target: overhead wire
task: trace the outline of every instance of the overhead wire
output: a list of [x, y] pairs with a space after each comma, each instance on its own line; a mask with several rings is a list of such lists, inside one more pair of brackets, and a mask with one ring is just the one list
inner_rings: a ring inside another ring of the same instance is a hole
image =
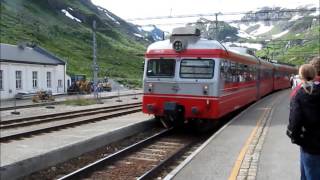
[[254, 12], [253, 11], [245, 12], [233, 12], [223, 13], [219, 12], [213, 13], [206, 13], [192, 14], [174, 15], [164, 16], [160, 16], [136, 18], [130, 18], [125, 20], [128, 21], [134, 21], [147, 20], [166, 19], [173, 19], [177, 18], [178, 19], [182, 18], [201, 17], [207, 17], [219, 15], [219, 16], [228, 15], [250, 15], [255, 14], [253, 15], [259, 14], [276, 13], [280, 14], [278, 13], [303, 12], [315, 12], [320, 10], [320, 8], [307, 9], [305, 8], [298, 8], [296, 9], [283, 9], [279, 10], [275, 9], [266, 10], [262, 10]]

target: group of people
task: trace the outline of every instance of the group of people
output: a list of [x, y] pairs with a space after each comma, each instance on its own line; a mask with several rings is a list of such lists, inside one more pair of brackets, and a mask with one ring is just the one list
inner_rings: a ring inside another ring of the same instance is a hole
[[320, 57], [316, 57], [311, 60], [309, 64], [302, 65], [299, 69], [299, 75], [300, 81], [293, 89], [291, 95], [290, 107], [289, 124], [287, 128], [287, 134], [290, 138], [292, 143], [296, 144], [300, 146], [300, 158], [301, 180], [320, 180]]

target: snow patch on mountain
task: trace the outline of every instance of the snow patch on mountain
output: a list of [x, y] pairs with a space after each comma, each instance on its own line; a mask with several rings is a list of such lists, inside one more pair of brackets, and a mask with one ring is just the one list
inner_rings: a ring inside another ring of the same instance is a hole
[[257, 36], [268, 32], [273, 29], [274, 26], [272, 25], [268, 26], [261, 22], [256, 24], [260, 25], [259, 26], [257, 29], [249, 33], [250, 35]]
[[99, 6], [97, 6], [97, 9], [101, 11], [110, 19], [115, 23], [119, 25], [120, 25], [120, 22], [118, 21], [111, 15], [109, 13], [107, 10]]
[[66, 16], [71, 19], [81, 23], [82, 21], [79, 19], [71, 15], [67, 10], [63, 9], [60, 11], [66, 15], [64, 16]]
[[304, 16], [298, 15], [296, 15], [292, 17], [289, 21], [290, 22], [295, 21], [303, 17]]
[[142, 38], [143, 36], [139, 34], [135, 33], [133, 34], [136, 36]]
[[247, 38], [256, 39], [256, 37], [249, 34], [244, 31], [240, 30], [238, 30], [238, 32], [237, 36], [241, 37], [242, 38]]
[[250, 48], [258, 50], [262, 49], [262, 44], [256, 43], [245, 43], [229, 42], [225, 42], [227, 43], [222, 43], [227, 46], [235, 45], [239, 47], [243, 47]]
[[243, 31], [247, 30], [250, 26], [251, 25], [242, 24], [234, 23], [230, 23], [229, 25], [238, 29], [242, 31]]
[[272, 39], [276, 39], [288, 33], [289, 31], [290, 30], [286, 30], [278, 34], [272, 35]]
[[148, 31], [149, 32], [155, 29], [155, 27], [153, 26], [144, 26], [139, 28], [142, 29], [144, 31]]
[[110, 15], [109, 15], [107, 11], [105, 11], [105, 15], [109, 18], [114, 22], [119, 25], [120, 25], [120, 22], [118, 21]]
[[243, 31], [247, 30], [250, 26], [251, 25], [240, 24], [239, 27], [239, 29]]
[[319, 16], [320, 14], [320, 10], [318, 10], [310, 14], [310, 16]]

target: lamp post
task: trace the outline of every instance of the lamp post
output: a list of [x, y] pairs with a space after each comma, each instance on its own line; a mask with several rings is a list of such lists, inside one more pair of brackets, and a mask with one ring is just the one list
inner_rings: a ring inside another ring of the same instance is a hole
[[20, 112], [15, 110], [17, 109], [16, 106], [16, 100], [18, 95], [16, 94], [14, 97], [14, 111], [10, 113], [16, 115], [20, 115]]
[[117, 94], [118, 98], [116, 101], [117, 102], [122, 102], [122, 100], [120, 98], [120, 87], [123, 87], [123, 85], [118, 84], [118, 96]]
[[93, 66], [92, 64], [93, 70], [93, 76], [94, 86], [97, 86], [97, 76], [99, 68], [99, 67], [96, 61], [96, 36], [95, 32], [96, 28], [96, 22], [94, 19], [93, 24], [92, 30], [93, 32]]
[[97, 49], [96, 46], [96, 22], [97, 21], [93, 20], [92, 30], [93, 32], [93, 62], [92, 66], [93, 70], [93, 78], [94, 94], [97, 100], [98, 105], [99, 104], [103, 104], [102, 103], [99, 97], [99, 92], [100, 88], [98, 86], [98, 75], [99, 67], [97, 63], [96, 52], [97, 54], [96, 49]]

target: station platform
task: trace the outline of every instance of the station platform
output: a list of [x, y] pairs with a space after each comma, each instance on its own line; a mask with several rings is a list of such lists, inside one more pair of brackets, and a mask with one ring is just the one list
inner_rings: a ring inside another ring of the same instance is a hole
[[[54, 165], [98, 148], [140, 132], [146, 131], [155, 125], [155, 121], [152, 116], [146, 115], [140, 112], [106, 120], [74, 127], [37, 135], [32, 137], [25, 138], [15, 141], [0, 143], [0, 179], [17, 179], [23, 176], [47, 167]], [[134, 100], [130, 97], [122, 97], [123, 102], [120, 103], [110, 99], [104, 100], [104, 104], [100, 104], [90, 105], [90, 107], [67, 107], [64, 105], [56, 105], [56, 109], [48, 109], [46, 112], [44, 107], [34, 107], [22, 110], [20, 114], [26, 117], [35, 114], [40, 115], [66, 111], [73, 109], [77, 110], [81, 109], [105, 106], [111, 106], [142, 101], [140, 96], [138, 100]], [[3, 112], [7, 115], [2, 116], [5, 119], [10, 120], [12, 115], [7, 112]]]
[[251, 180], [255, 179], [260, 180], [274, 180], [278, 179], [285, 180], [291, 180], [300, 179], [299, 156], [299, 147], [291, 143], [289, 138], [286, 135], [286, 128], [288, 123], [289, 113], [289, 96], [290, 90], [282, 90], [269, 95], [253, 104], [244, 111], [234, 118], [214, 135], [204, 144], [175, 169], [166, 176], [165, 179], [184, 180], [227, 180]]
[[[35, 105], [37, 104], [39, 105], [44, 104], [44, 105], [48, 104], [48, 103], [35, 103], [31, 101], [32, 96], [28, 97], [30, 98], [20, 99], [1, 99], [0, 103], [0, 107], [1, 109], [12, 108], [15, 106], [19, 108], [21, 106]], [[142, 90], [122, 90], [120, 91], [104, 92], [100, 92], [99, 94], [99, 98], [104, 99], [112, 98], [116, 98], [119, 96], [128, 96], [136, 94], [142, 94]], [[50, 105], [50, 103], [60, 103], [69, 100], [77, 99], [81, 98], [86, 99], [95, 99], [95, 95], [93, 93], [89, 94], [85, 94], [71, 95], [62, 94], [55, 96], [54, 95], [55, 101], [49, 102]]]

